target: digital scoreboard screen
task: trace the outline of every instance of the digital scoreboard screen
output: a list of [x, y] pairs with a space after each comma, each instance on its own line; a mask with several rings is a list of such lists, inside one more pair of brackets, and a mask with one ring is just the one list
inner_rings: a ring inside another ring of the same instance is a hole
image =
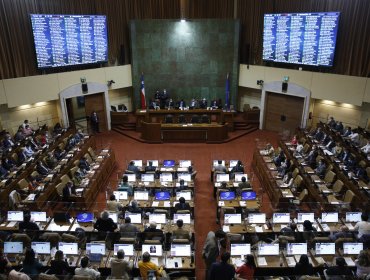
[[274, 14], [264, 14], [263, 44], [263, 60], [276, 62], [297, 64], [329, 67], [333, 65], [340, 12], [327, 12], [323, 13], [308, 13]]
[[108, 61], [108, 48], [107, 25], [106, 16], [100, 15], [71, 15], [31, 14], [31, 20], [37, 59], [37, 65], [39, 69], [96, 63]]

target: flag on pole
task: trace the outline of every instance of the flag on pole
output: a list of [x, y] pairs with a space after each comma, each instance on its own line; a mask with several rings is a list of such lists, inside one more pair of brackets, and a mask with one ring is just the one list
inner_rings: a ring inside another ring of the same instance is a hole
[[144, 77], [143, 72], [141, 75], [140, 95], [141, 99], [141, 109], [146, 109], [146, 103], [145, 94]]
[[229, 73], [227, 73], [226, 79], [225, 94], [226, 94], [225, 99], [225, 107], [228, 111], [230, 108], [230, 88]]

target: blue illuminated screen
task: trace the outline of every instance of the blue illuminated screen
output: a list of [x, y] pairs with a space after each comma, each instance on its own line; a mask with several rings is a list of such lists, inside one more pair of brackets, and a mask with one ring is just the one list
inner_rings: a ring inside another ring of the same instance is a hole
[[164, 160], [163, 163], [163, 167], [174, 167], [175, 165], [175, 160]]
[[252, 191], [243, 191], [241, 194], [241, 199], [244, 200], [255, 200], [256, 198], [256, 192]]
[[321, 13], [304, 13], [264, 14], [263, 44], [263, 60], [276, 62], [329, 67], [333, 65], [340, 12], [325, 12]]
[[161, 192], [156, 192], [155, 195], [155, 200], [169, 200], [170, 198], [170, 193], [165, 191]]
[[220, 200], [234, 200], [235, 198], [235, 192], [231, 191], [222, 191], [224, 192], [220, 192]]

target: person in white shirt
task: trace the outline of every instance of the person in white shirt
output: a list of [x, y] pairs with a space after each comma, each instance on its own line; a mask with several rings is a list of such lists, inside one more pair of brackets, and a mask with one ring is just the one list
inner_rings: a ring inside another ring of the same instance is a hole
[[370, 152], [370, 140], [368, 140], [367, 144], [365, 146], [361, 147], [361, 151], [365, 153], [365, 154], [369, 154]]
[[366, 234], [370, 234], [370, 222], [368, 221], [368, 217], [369, 218], [367, 214], [363, 214], [362, 213], [361, 218], [362, 221], [356, 223], [356, 224], [354, 228], [355, 231], [358, 231], [358, 238], [359, 240], [362, 236]]
[[89, 263], [89, 258], [86, 256], [81, 259], [81, 267], [76, 268], [75, 271], [75, 275], [84, 276], [89, 276], [93, 278], [94, 279], [98, 279], [100, 276], [100, 272], [92, 268], [90, 268], [88, 267]]

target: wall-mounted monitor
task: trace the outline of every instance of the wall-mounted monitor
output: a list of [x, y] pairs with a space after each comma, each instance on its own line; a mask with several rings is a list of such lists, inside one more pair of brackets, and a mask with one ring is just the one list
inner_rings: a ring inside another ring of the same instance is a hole
[[329, 67], [333, 66], [340, 12], [323, 12], [321, 13], [296, 13], [264, 14], [263, 44], [263, 60], [276, 62]]
[[107, 24], [106, 16], [102, 15], [68, 15], [46, 14], [31, 14], [31, 20], [38, 68], [42, 69], [78, 65], [85, 64], [102, 63], [108, 61], [108, 47]]

